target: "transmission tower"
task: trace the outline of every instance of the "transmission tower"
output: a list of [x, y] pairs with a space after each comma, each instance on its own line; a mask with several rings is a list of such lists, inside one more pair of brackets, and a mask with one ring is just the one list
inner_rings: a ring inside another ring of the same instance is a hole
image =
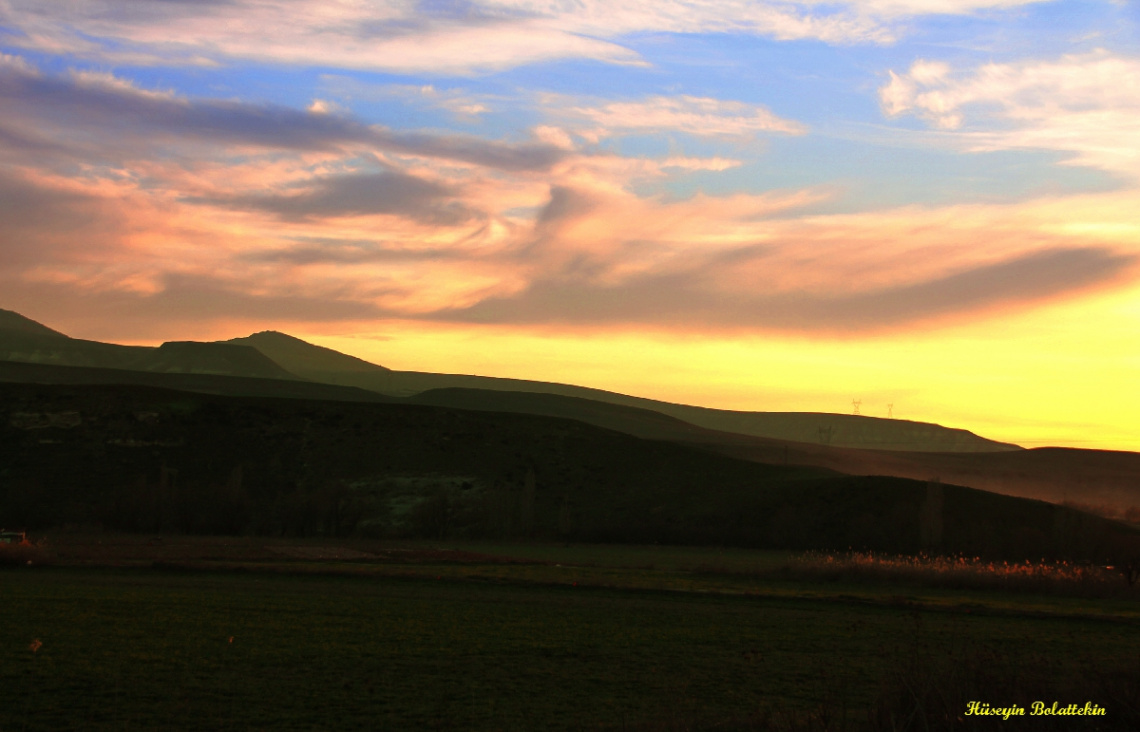
[[857, 400], [853, 399], [852, 401], [853, 407], [853, 415], [859, 415], [860, 413], [861, 400]]
[[888, 406], [888, 417], [889, 419], [893, 418], [893, 403], [890, 403], [886, 406]]

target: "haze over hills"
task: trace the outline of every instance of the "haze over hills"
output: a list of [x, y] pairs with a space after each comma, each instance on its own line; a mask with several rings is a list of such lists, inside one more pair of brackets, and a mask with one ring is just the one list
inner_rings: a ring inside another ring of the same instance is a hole
[[964, 453], [866, 450], [753, 438], [718, 432], [717, 438], [700, 437], [694, 443], [730, 456], [767, 463], [787, 463], [826, 468], [853, 475], [884, 475], [962, 485], [1002, 494], [1082, 507], [1100, 514], [1140, 523], [1140, 453], [1134, 452], [1047, 447], [1013, 451]]

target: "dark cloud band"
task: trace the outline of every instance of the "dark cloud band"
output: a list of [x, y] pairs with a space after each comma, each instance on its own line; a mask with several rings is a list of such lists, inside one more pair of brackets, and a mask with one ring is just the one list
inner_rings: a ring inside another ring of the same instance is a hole
[[764, 293], [764, 283], [758, 282], [756, 293], [727, 292], [709, 284], [709, 272], [646, 277], [616, 286], [602, 286], [570, 279], [537, 281], [516, 297], [485, 300], [470, 307], [435, 313], [433, 317], [449, 321], [504, 324], [633, 325], [719, 329], [749, 329], [835, 333], [884, 331], [925, 321], [1006, 306], [1028, 305], [1113, 281], [1136, 264], [1136, 258], [1097, 248], [1073, 248], [1049, 250], [947, 276], [936, 280], [854, 294], [833, 296], [806, 292]]
[[335, 176], [317, 181], [306, 191], [290, 194], [242, 195], [225, 198], [189, 197], [183, 200], [245, 210], [259, 210], [275, 214], [283, 219], [295, 221], [338, 217], [383, 214], [397, 215], [430, 225], [445, 226], [460, 224], [481, 215], [460, 201], [450, 187], [396, 171]]
[[452, 160], [508, 171], [546, 170], [567, 154], [559, 148], [541, 143], [509, 144], [462, 135], [396, 131], [337, 115], [309, 113], [288, 107], [212, 99], [188, 99], [143, 91], [108, 77], [78, 74], [63, 76], [44, 75], [22, 64], [0, 64], [0, 101], [10, 128], [12, 120], [20, 120], [28, 130], [68, 128], [81, 139], [104, 139], [115, 148], [116, 142], [128, 138], [137, 154], [140, 145], [161, 146], [177, 140], [204, 142], [219, 146], [240, 145], [276, 150], [336, 150], [348, 146], [362, 146], [396, 153]]

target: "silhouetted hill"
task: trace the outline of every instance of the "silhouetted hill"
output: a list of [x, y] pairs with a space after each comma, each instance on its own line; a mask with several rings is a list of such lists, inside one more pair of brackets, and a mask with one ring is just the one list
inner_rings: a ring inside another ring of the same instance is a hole
[[[1140, 513], [1140, 453], [1048, 448], [998, 450], [1003, 446], [962, 431], [900, 420], [884, 420], [846, 415], [732, 412], [664, 403], [569, 385], [462, 375], [397, 372], [280, 333], [264, 332], [226, 344], [173, 343], [157, 348], [123, 346], [73, 339], [10, 311], [0, 311], [0, 380], [51, 383], [135, 383], [207, 393], [383, 402], [381, 394], [406, 393], [413, 402], [458, 408], [564, 417], [638, 436], [687, 442], [747, 460], [822, 467], [856, 475], [884, 475], [959, 484], [1004, 494], [1083, 506], [1107, 515], [1132, 516]], [[900, 441], [927, 446], [930, 452], [847, 448], [843, 444], [890, 446]], [[420, 390], [441, 383], [494, 386], [490, 389], [457, 388]], [[253, 345], [266, 358], [234, 345]], [[54, 364], [72, 364], [91, 368], [49, 368]], [[225, 377], [237, 375], [249, 380], [238, 384]], [[932, 452], [936, 447], [960, 452]]]
[[[939, 425], [901, 420], [888, 420], [861, 416], [813, 413], [743, 412], [680, 405], [579, 386], [517, 379], [407, 371], [394, 371], [279, 333], [265, 332], [228, 342], [253, 345], [292, 373], [312, 380], [359, 387], [394, 396], [415, 397], [430, 391], [449, 390], [449, 396], [422, 397], [425, 404], [462, 398], [469, 408], [493, 411], [510, 411], [576, 418], [596, 425], [603, 410], [589, 401], [657, 412], [706, 429], [775, 439], [874, 449], [968, 452], [1019, 450], [1019, 446], [987, 440], [965, 430], [945, 428]], [[543, 398], [536, 395], [574, 398], [575, 403]]]
[[[653, 411], [550, 394], [456, 389], [432, 390], [406, 399], [410, 403], [492, 412], [509, 412], [569, 418], [638, 437], [677, 441], [755, 462], [819, 467], [853, 475], [883, 475], [958, 484], [1007, 495], [1085, 506], [1104, 515], [1134, 516], [1140, 509], [1140, 453], [1051, 448], [994, 453], [930, 453], [863, 450], [748, 436], [705, 429]], [[241, 378], [218, 375], [150, 372], [68, 367], [0, 361], [0, 382], [55, 384], [133, 384], [212, 394], [366, 402], [406, 401], [363, 389], [296, 380]]]
[[311, 380], [338, 383], [335, 379], [343, 375], [374, 375], [390, 373], [389, 369], [337, 351], [312, 344], [289, 335], [273, 331], [263, 331], [246, 337], [230, 339], [227, 343], [252, 346], [290, 372]]
[[298, 379], [253, 347], [230, 344], [179, 342], [166, 343], [158, 347], [124, 346], [31, 332], [0, 332], [0, 361], [164, 373], [194, 373], [294, 380]]
[[1105, 515], [1130, 516], [1131, 521], [1140, 523], [1140, 454], [1134, 452], [1065, 448], [1043, 448], [1006, 452], [982, 453], [924, 453], [845, 449], [798, 443], [785, 444], [733, 438], [722, 434], [713, 439], [701, 438], [694, 441], [723, 454], [769, 463], [786, 456], [791, 463], [828, 468], [849, 474], [877, 474], [919, 479], [936, 479], [1002, 494], [1081, 506]]
[[82, 367], [136, 369], [153, 349], [141, 347], [115, 345], [39, 333], [5, 331], [0, 333], [0, 360]]
[[446, 388], [430, 390], [405, 399], [411, 403], [470, 410], [538, 415], [577, 420], [589, 424], [642, 438], [698, 442], [703, 440], [716, 441], [721, 437], [720, 433], [704, 429], [675, 418], [650, 410], [556, 394], [492, 391], [476, 389]]
[[5, 361], [0, 361], [0, 382], [29, 384], [142, 386], [216, 395], [364, 402], [382, 402], [395, 400], [378, 393], [360, 389], [305, 381], [270, 378], [240, 377], [219, 374], [162, 372], [63, 366]]
[[655, 411], [706, 429], [780, 440], [867, 449], [963, 452], [990, 452], [1020, 450], [1020, 446], [984, 439], [967, 430], [948, 428], [936, 424], [853, 415], [818, 413], [732, 411], [678, 404], [620, 394], [593, 388], [517, 379], [422, 372], [392, 371], [381, 379], [361, 380], [353, 384], [398, 396], [411, 396], [435, 389], [455, 389], [559, 395]]
[[168, 342], [148, 352], [140, 362], [140, 370], [171, 373], [190, 373], [239, 376], [250, 378], [260, 378], [294, 380], [298, 377], [287, 371], [259, 350], [250, 346], [225, 343], [188, 342]]
[[0, 332], [31, 334], [51, 337], [68, 338], [65, 335], [13, 311], [0, 309]]
[[[628, 422], [628, 415], [586, 403], [592, 401], [657, 412], [705, 429], [774, 439], [863, 448], [924, 451], [978, 452], [1017, 450], [1017, 446], [987, 440], [965, 430], [944, 428], [938, 425], [849, 415], [729, 411], [675, 404], [571, 385], [490, 377], [391, 370], [284, 334], [267, 331], [221, 343], [207, 344], [184, 342], [164, 345], [158, 349], [107, 344], [63, 337], [11, 312], [10, 321], [22, 323], [25, 330], [0, 330], [0, 360], [127, 370], [219, 374], [245, 377], [310, 380], [328, 384], [356, 387], [391, 396], [410, 396], [437, 389], [478, 389], [490, 393], [479, 397], [467, 396], [473, 408], [557, 415], [615, 427]], [[576, 402], [502, 395], [506, 392], [574, 397]], [[268, 358], [260, 360], [232, 349], [250, 346]], [[638, 430], [645, 426], [643, 418], [637, 418]]]
[[131, 371], [208, 374], [289, 380], [298, 380], [298, 376], [288, 372], [258, 349], [242, 344], [184, 342], [168, 342], [158, 347], [126, 346], [72, 338], [10, 311], [0, 311], [0, 361], [76, 367], [87, 367]]
[[649, 542], [912, 552], [923, 549], [1011, 559], [1047, 556], [1113, 560], [1138, 551], [1140, 534], [1123, 525], [1057, 506], [958, 487], [894, 478], [841, 476], [821, 469], [757, 464], [667, 442], [643, 440], [573, 421], [519, 414], [477, 412], [398, 403], [377, 404], [215, 396], [131, 386], [71, 386], [0, 384], [0, 466], [0, 523], [40, 529], [70, 523], [133, 531], [493, 538], [528, 537], [596, 541]]

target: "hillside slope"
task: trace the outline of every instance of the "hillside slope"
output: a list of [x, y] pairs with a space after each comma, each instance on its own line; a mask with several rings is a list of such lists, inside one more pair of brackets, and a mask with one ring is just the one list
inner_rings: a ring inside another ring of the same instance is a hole
[[72, 338], [10, 311], [0, 311], [0, 361], [73, 367], [82, 367], [147, 372], [225, 375], [252, 378], [296, 380], [300, 377], [287, 371], [260, 350], [247, 345], [222, 343], [168, 342], [158, 347], [126, 346]]
[[67, 336], [40, 323], [13, 311], [0, 309], [0, 332], [19, 333], [52, 337], [67, 338]]
[[[253, 347], [293, 374], [312, 380], [328, 383], [338, 383], [346, 377], [351, 382], [355, 377], [379, 376], [391, 373], [389, 369], [331, 349], [315, 345], [289, 335], [274, 331], [263, 331], [245, 337], [230, 339], [226, 343]], [[348, 383], [344, 385], [362, 386], [358, 383]]]
[[[591, 402], [652, 411], [705, 429], [779, 440], [868, 449], [937, 452], [995, 452], [1021, 449], [1017, 446], [988, 440], [967, 431], [926, 423], [837, 414], [730, 411], [676, 404], [565, 384], [466, 375], [395, 371], [280, 333], [266, 331], [229, 341], [214, 343], [174, 342], [155, 348], [112, 345], [69, 338], [12, 313], [8, 319], [21, 325], [5, 331], [0, 321], [0, 361], [9, 361], [141, 371], [225, 375], [286, 380], [299, 379], [369, 390], [383, 395], [409, 397], [440, 389], [476, 389], [483, 393], [463, 396], [470, 408], [563, 416], [619, 429], [628, 419], [617, 410], [606, 410]], [[552, 399], [549, 395], [574, 398], [574, 402]], [[459, 392], [452, 390], [446, 399], [459, 399]], [[444, 397], [422, 397], [430, 402]]]
[[138, 386], [225, 396], [261, 397], [361, 402], [382, 402], [395, 400], [372, 391], [307, 381], [237, 376], [223, 374], [143, 371], [102, 368], [63, 366], [6, 361], [0, 361], [0, 383], [81, 386], [108, 385]]
[[643, 440], [569, 420], [505, 413], [484, 413], [418, 405], [224, 397], [127, 386], [57, 386], [0, 383], [0, 463], [7, 468], [0, 486], [0, 523], [42, 528], [69, 523], [135, 531], [495, 538], [528, 537], [582, 541], [732, 545], [798, 549], [866, 549], [891, 552], [938, 551], [1012, 559], [1047, 556], [1112, 561], [1140, 552], [1140, 535], [1129, 527], [1062, 507], [963, 488], [895, 478], [842, 476], [821, 469], [757, 464], [667, 442]]
[[[391, 370], [279, 333], [265, 332], [228, 342], [254, 345], [291, 372], [312, 380], [367, 389], [393, 396], [414, 397], [426, 403], [448, 403], [461, 398], [472, 408], [494, 411], [512, 411], [570, 417], [597, 424], [598, 407], [585, 404], [591, 401], [656, 412], [706, 429], [776, 439], [858, 448], [958, 452], [982, 452], [1019, 450], [1019, 446], [988, 440], [967, 431], [926, 423], [859, 416], [816, 413], [745, 412], [682, 405], [573, 385], [482, 376]], [[571, 403], [520, 394], [561, 396], [575, 399], [581, 416], [575, 416]], [[448, 390], [449, 396], [416, 396], [438, 390]]]
[[1063, 448], [1043, 448], [1006, 452], [982, 453], [941, 453], [897, 452], [838, 448], [807, 444], [740, 439], [720, 433], [715, 438], [701, 437], [693, 442], [726, 455], [762, 462], [789, 461], [794, 464], [816, 466], [856, 475], [879, 474], [923, 480], [933, 479], [1008, 495], [1084, 507], [1107, 516], [1129, 516], [1132, 522], [1140, 522], [1140, 453], [1133, 452]]
[[548, 394], [455, 389], [432, 390], [406, 399], [387, 397], [373, 391], [314, 382], [232, 377], [221, 375], [150, 372], [56, 366], [0, 361], [0, 382], [83, 385], [131, 384], [218, 395], [370, 402], [402, 402], [460, 409], [563, 417], [642, 438], [676, 441], [753, 462], [819, 467], [853, 475], [882, 475], [962, 485], [1002, 494], [1085, 507], [1102, 515], [1135, 518], [1140, 509], [1140, 453], [1050, 448], [994, 453], [933, 453], [863, 450], [740, 435], [705, 429], [650, 410]]

